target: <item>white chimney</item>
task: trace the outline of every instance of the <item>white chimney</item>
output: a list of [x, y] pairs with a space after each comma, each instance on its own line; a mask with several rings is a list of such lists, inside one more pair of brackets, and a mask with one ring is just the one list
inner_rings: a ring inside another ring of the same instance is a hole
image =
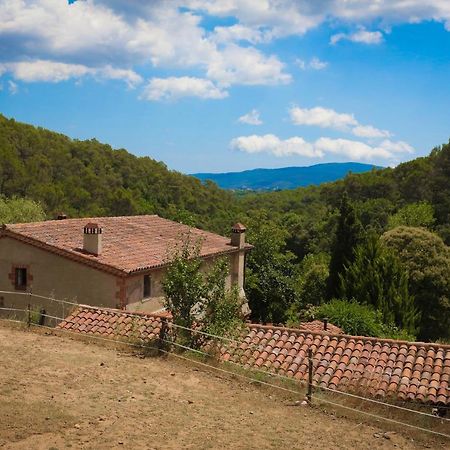
[[244, 248], [245, 244], [245, 235], [246, 227], [240, 223], [236, 223], [232, 228], [231, 241], [231, 245], [238, 247], [241, 249]]
[[84, 231], [83, 250], [87, 252], [97, 256], [101, 254], [102, 250], [102, 228], [96, 223], [89, 223], [84, 226]]

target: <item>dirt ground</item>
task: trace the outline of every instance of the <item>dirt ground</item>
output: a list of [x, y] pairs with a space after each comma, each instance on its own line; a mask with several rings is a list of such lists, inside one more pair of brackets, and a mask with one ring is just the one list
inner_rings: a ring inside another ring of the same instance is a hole
[[0, 448], [9, 449], [181, 449], [351, 449], [383, 449], [448, 448], [449, 442], [427, 440], [428, 436], [414, 437], [407, 431], [403, 434], [396, 432], [387, 424], [374, 425], [360, 419], [342, 417], [306, 406], [292, 406], [293, 398], [289, 399], [273, 390], [255, 385], [231, 376], [213, 372], [173, 358], [141, 358], [109, 348], [64, 337], [16, 329], [0, 324]]

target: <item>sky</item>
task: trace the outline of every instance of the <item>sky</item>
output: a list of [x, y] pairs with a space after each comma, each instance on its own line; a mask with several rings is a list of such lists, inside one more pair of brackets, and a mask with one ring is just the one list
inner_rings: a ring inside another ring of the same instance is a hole
[[185, 173], [237, 171], [260, 167], [302, 166], [328, 162], [354, 161], [389, 166], [428, 154], [433, 147], [448, 142], [450, 135], [450, 0], [242, 0], [0, 0], [0, 113], [11, 118], [60, 132], [76, 139], [95, 139], [141, 156], [149, 156], [165, 163], [168, 167]]

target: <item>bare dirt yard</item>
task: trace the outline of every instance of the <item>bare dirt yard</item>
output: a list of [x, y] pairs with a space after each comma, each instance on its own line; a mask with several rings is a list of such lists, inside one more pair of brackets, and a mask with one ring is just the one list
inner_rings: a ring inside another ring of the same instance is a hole
[[331, 449], [386, 449], [447, 448], [449, 442], [442, 439], [433, 440], [427, 436], [414, 436], [407, 430], [393, 433], [389, 424], [373, 424], [362, 418], [348, 418], [306, 406], [292, 406], [293, 400], [269, 388], [261, 387], [230, 375], [215, 372], [172, 358], [143, 358], [113, 349], [64, 337], [13, 328], [0, 324], [0, 448], [9, 449], [191, 449]]

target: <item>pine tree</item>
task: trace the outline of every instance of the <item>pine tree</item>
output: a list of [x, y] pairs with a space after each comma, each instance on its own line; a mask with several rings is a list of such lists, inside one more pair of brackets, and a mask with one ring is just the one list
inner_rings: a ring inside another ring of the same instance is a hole
[[340, 214], [337, 228], [331, 254], [329, 276], [327, 284], [327, 297], [330, 299], [338, 296], [339, 290], [339, 280], [340, 275], [345, 269], [345, 265], [351, 264], [354, 260], [355, 250], [361, 239], [362, 233], [362, 226], [350, 201], [345, 191], [341, 199], [340, 210]]
[[417, 333], [417, 326], [419, 318], [419, 314], [414, 302], [414, 298], [408, 291], [408, 275], [396, 256], [381, 244], [379, 239], [375, 234], [371, 234], [365, 241], [356, 248], [354, 262], [345, 267], [345, 271], [340, 274], [340, 285], [339, 289], [340, 297], [348, 300], [354, 299], [359, 303], [371, 305], [380, 311], [384, 324], [392, 324], [413, 334]]

